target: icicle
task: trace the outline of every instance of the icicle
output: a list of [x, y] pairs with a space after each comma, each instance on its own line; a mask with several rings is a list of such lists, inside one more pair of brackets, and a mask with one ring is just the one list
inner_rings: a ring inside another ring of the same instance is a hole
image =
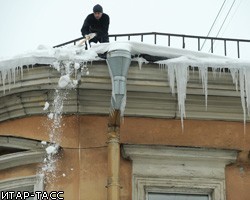
[[169, 83], [172, 93], [173, 96], [175, 92], [175, 71], [174, 66], [170, 65], [168, 67], [168, 77]]
[[185, 65], [185, 64], [181, 64], [177, 66], [174, 66], [176, 77], [177, 90], [178, 98], [178, 102], [180, 115], [181, 119], [182, 129], [184, 128], [184, 124], [183, 121], [186, 116], [185, 109], [186, 92], [188, 79], [188, 66]]
[[12, 70], [13, 82], [15, 86], [16, 80], [16, 68], [15, 68], [13, 69]]
[[23, 79], [23, 66], [20, 66], [21, 75], [21, 79]]
[[10, 92], [11, 86], [11, 69], [8, 69], [7, 72], [8, 86]]
[[2, 70], [2, 74], [1, 72], [2, 76], [2, 80], [3, 88], [3, 92], [5, 95], [5, 85], [6, 73], [7, 75], [6, 70]]
[[246, 97], [246, 101], [248, 113], [249, 116], [250, 114], [250, 70], [249, 68], [245, 68], [245, 85]]
[[159, 63], [161, 64], [159, 64], [159, 68], [162, 72], [164, 64]]
[[236, 91], [238, 91], [238, 85], [239, 79], [238, 81], [239, 77], [239, 70], [234, 68], [230, 68], [230, 72], [233, 80], [233, 84], [234, 83], [236, 87]]
[[[149, 62], [145, 59], [142, 57], [138, 57], [140, 56], [136, 57], [132, 60], [139, 62], [138, 63], [139, 69], [141, 70], [142, 69], [142, 65], [143, 63], [148, 64]], [[160, 65], [160, 67], [161, 67], [161, 66]]]
[[245, 71], [242, 67], [241, 69], [239, 69], [240, 85], [240, 86], [241, 102], [243, 110], [244, 125], [245, 123], [246, 125], [246, 112], [245, 97], [245, 76], [244, 78]]
[[216, 79], [216, 75], [217, 75], [218, 68], [212, 67], [212, 72], [214, 80]]
[[206, 66], [201, 66], [203, 65], [199, 66], [199, 75], [202, 81], [203, 93], [204, 91], [205, 97], [205, 101], [206, 111], [207, 109], [207, 103], [208, 91], [207, 87], [208, 77], [207, 71], [208, 71]]

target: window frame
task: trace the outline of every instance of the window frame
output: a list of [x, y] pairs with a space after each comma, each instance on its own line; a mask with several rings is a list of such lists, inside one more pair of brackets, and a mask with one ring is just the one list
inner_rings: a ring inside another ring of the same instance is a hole
[[161, 145], [133, 145], [127, 144], [122, 146], [122, 153], [123, 157], [132, 160], [132, 200], [148, 200], [148, 193], [151, 192], [172, 193], [193, 194], [200, 194], [209, 195], [210, 200], [226, 200], [225, 188], [225, 166], [236, 161], [237, 157], [238, 151], [234, 150], [211, 149], [205, 148], [172, 147]]

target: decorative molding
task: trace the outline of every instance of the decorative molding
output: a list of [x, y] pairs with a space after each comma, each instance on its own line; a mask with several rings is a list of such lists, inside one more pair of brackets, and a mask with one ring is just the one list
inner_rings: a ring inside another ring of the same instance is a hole
[[43, 146], [40, 141], [35, 140], [16, 137], [10, 136], [0, 136], [0, 147], [8, 147], [17, 149], [24, 150], [24, 151], [13, 153], [11, 153], [0, 156], [0, 170], [18, 166], [30, 164], [34, 163], [38, 163], [42, 162], [46, 154], [45, 148], [48, 146]]
[[169, 177], [145, 177], [133, 176], [133, 200], [148, 200], [148, 193], [157, 193], [188, 194], [199, 194], [208, 195], [211, 200], [225, 200], [225, 184], [224, 180], [217, 179], [197, 178], [189, 178], [181, 177], [183, 178]]
[[39, 149], [43, 148], [41, 141], [28, 139], [19, 137], [9, 136], [0, 136], [0, 146], [4, 147], [8, 147], [21, 149], [26, 150], [35, 149]]
[[44, 187], [43, 188], [44, 183], [43, 185], [44, 176], [42, 175], [36, 175], [34, 176], [22, 177], [14, 179], [4, 180], [5, 181], [0, 181], [0, 191], [14, 190], [17, 188], [25, 188], [30, 187], [34, 188], [34, 192], [37, 191], [43, 191]]
[[238, 152], [234, 150], [208, 149], [204, 148], [168, 147], [170, 146], [154, 145], [123, 145], [123, 149], [122, 151], [123, 157], [127, 158], [133, 161], [133, 200], [146, 200], [148, 192], [176, 193], [195, 194], [208, 194], [212, 200], [225, 200], [225, 165], [235, 162]]
[[18, 166], [42, 162], [46, 154], [45, 150], [41, 149], [42, 150], [31, 151], [27, 151], [15, 153], [8, 154], [1, 156], [0, 157], [0, 170]]
[[[151, 117], [156, 118], [179, 119], [179, 115], [177, 95], [171, 95], [167, 73], [160, 70], [158, 64], [150, 63], [144, 66], [140, 71], [138, 67], [138, 62], [132, 61], [129, 70], [127, 78], [127, 102], [125, 116]], [[198, 70], [193, 72], [187, 87], [186, 119], [210, 120], [235, 121], [243, 122], [243, 112], [241, 104], [240, 92], [235, 90], [235, 86], [230, 73], [225, 73], [220, 77], [214, 80], [212, 72], [208, 72], [208, 83], [209, 93], [207, 111], [205, 104], [205, 97], [202, 86], [200, 82]], [[0, 85], [0, 121], [35, 115], [45, 115], [47, 111], [42, 110], [45, 101], [53, 100], [53, 92], [49, 92], [54, 89], [58, 83], [59, 72], [56, 70], [47, 66], [35, 66], [31, 71], [24, 70], [24, 75], [22, 80], [17, 79], [15, 84], [6, 85], [11, 88], [3, 95], [3, 87]], [[97, 114], [106, 114], [110, 112], [111, 82], [107, 65], [105, 61], [95, 61], [89, 69], [90, 75], [82, 78], [81, 83], [76, 90], [69, 91], [69, 98], [65, 102], [64, 112], [68, 115], [76, 113], [80, 115]], [[250, 121], [249, 116], [246, 121]]]

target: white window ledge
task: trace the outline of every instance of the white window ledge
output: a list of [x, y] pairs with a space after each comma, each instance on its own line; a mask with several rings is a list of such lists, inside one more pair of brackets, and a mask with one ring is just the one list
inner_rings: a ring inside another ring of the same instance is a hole
[[199, 194], [208, 194], [211, 200], [226, 200], [225, 191], [225, 165], [235, 162], [238, 152], [234, 150], [210, 149], [200, 148], [169, 147], [160, 145], [123, 145], [123, 157], [133, 160], [133, 176], [132, 180], [133, 192], [133, 200], [148, 200], [148, 192], [165, 193]]

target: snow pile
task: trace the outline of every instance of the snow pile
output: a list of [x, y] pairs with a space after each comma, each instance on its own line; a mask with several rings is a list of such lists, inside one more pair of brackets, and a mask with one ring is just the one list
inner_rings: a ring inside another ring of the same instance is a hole
[[64, 48], [56, 49], [42, 45], [39, 45], [37, 49], [33, 51], [29, 52], [16, 56], [10, 58], [0, 59], [0, 86], [3, 85], [3, 92], [5, 93], [6, 88], [6, 84], [8, 84], [10, 89], [11, 84], [16, 82], [16, 77], [19, 76], [23, 79], [23, 69], [25, 65], [29, 70], [29, 67], [38, 64], [49, 65], [59, 71], [66, 71], [63, 75], [68, 74], [73, 74], [73, 70], [72, 65], [74, 66], [77, 62], [75, 70], [79, 70], [79, 68], [83, 68], [83, 66], [86, 66], [87, 62], [100, 59], [95, 51], [91, 49], [86, 51], [84, 47], [74, 46]]

